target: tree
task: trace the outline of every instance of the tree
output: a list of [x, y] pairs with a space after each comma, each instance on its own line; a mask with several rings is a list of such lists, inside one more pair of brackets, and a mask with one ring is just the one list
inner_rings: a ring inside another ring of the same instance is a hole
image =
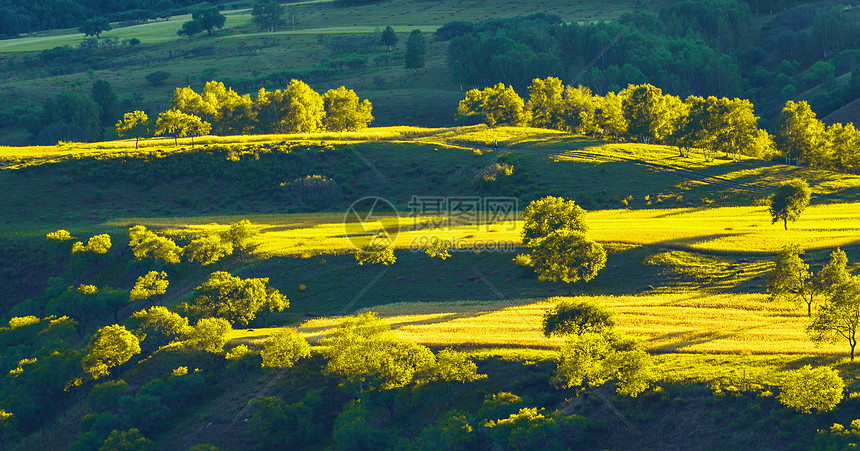
[[805, 101], [796, 102], [789, 100], [786, 104], [781, 113], [778, 130], [775, 138], [777, 149], [783, 152], [786, 158], [786, 163], [790, 165], [792, 158], [798, 164], [816, 167], [825, 167], [830, 162], [827, 154], [822, 152], [828, 149], [824, 144], [825, 128], [822, 122], [817, 119], [809, 104]]
[[334, 330], [319, 342], [329, 348], [325, 351], [328, 362], [325, 371], [341, 376], [344, 381], [343, 385], [350, 387], [361, 395], [365, 390], [378, 391], [402, 387], [410, 383], [415, 377], [431, 372], [436, 361], [433, 355], [426, 347], [413, 343], [401, 341], [390, 330], [390, 326], [378, 318], [375, 313], [369, 312], [355, 316], [343, 318], [334, 326]]
[[773, 224], [780, 220], [784, 221], [784, 227], [787, 231], [787, 221], [797, 221], [804, 209], [810, 204], [811, 190], [806, 181], [799, 179], [793, 179], [779, 185], [778, 189], [771, 199], [770, 210]]
[[807, 328], [807, 332], [814, 343], [833, 342], [840, 339], [845, 339], [850, 347], [850, 357], [853, 362], [855, 349], [857, 342], [857, 331], [860, 324], [860, 278], [855, 276], [842, 283], [831, 288], [827, 295], [826, 301], [818, 310], [812, 322]]
[[85, 253], [87, 252], [97, 254], [106, 254], [111, 249], [111, 242], [110, 235], [106, 234], [102, 234], [91, 237], [88, 241], [88, 243], [85, 247], [81, 241], [74, 243], [72, 249], [72, 253]]
[[848, 281], [851, 276], [847, 269], [847, 255], [839, 248], [838, 248], [830, 254], [831, 259], [819, 272], [814, 278], [816, 289], [820, 292], [827, 292], [834, 287]]
[[522, 236], [523, 244], [527, 246], [548, 236], [558, 230], [566, 230], [583, 233], [588, 230], [583, 217], [586, 212], [573, 201], [562, 197], [547, 196], [541, 199], [533, 201], [522, 211], [523, 227]]
[[448, 382], [457, 382], [464, 383], [486, 378], [487, 374], [478, 374], [477, 369], [477, 365], [464, 353], [456, 351], [450, 348], [447, 348], [440, 351], [436, 354], [436, 362], [432, 377], [433, 379]]
[[88, 346], [88, 351], [81, 363], [82, 368], [94, 379], [108, 375], [110, 368], [118, 366], [126, 362], [141, 351], [138, 338], [121, 325], [110, 325], [100, 329], [91, 340]]
[[814, 296], [820, 291], [812, 279], [812, 275], [808, 267], [799, 256], [805, 252], [797, 245], [785, 245], [777, 255], [774, 262], [774, 270], [769, 273], [767, 281], [767, 289], [771, 300], [786, 299], [794, 301], [801, 301], [807, 304], [808, 316], [811, 317], [811, 306], [814, 300]]
[[166, 307], [160, 306], [155, 306], [148, 309], [141, 310], [134, 313], [129, 321], [133, 332], [138, 336], [140, 340], [152, 347], [152, 349], [157, 349], [170, 343], [180, 338], [187, 333], [189, 329], [188, 320], [176, 313], [169, 311]]
[[511, 86], [506, 87], [502, 82], [492, 87], [487, 87], [482, 90], [474, 89], [467, 91], [465, 99], [459, 103], [457, 114], [459, 118], [466, 118], [472, 116], [478, 116], [488, 125], [492, 127], [498, 125], [521, 126], [526, 125], [529, 121], [529, 116], [523, 101]]
[[102, 131], [99, 105], [88, 95], [78, 92], [62, 92], [44, 102], [41, 114], [31, 130], [37, 143], [42, 144], [55, 144], [60, 141], [90, 142], [100, 140], [102, 136]]
[[193, 136], [205, 135], [211, 131], [211, 124], [201, 120], [198, 116], [186, 114], [174, 109], [171, 109], [160, 114], [156, 120], [155, 135], [162, 135], [169, 134], [173, 136], [175, 140], [175, 145], [178, 145], [178, 137], [192, 136], [192, 146], [193, 144]]
[[587, 238], [580, 233], [569, 230], [558, 230], [538, 242], [534, 248], [531, 257], [532, 265], [540, 281], [548, 281], [552, 282], [561, 281], [567, 284], [568, 295], [571, 293], [571, 283], [581, 280], [587, 282], [594, 278], [597, 274], [606, 264], [606, 254], [604, 248], [598, 243]]
[[811, 449], [815, 451], [848, 450], [855, 449], [860, 447], [860, 419], [854, 419], [847, 430], [843, 425], [836, 423], [828, 430], [819, 429], [815, 441], [814, 445]]
[[98, 451], [147, 451], [153, 448], [152, 441], [143, 436], [138, 429], [134, 428], [125, 431], [113, 430]]
[[164, 71], [156, 71], [146, 75], [144, 78], [150, 85], [154, 86], [158, 86], [162, 85], [165, 81], [171, 77], [171, 73]]
[[844, 382], [835, 369], [824, 366], [813, 369], [809, 364], [801, 368], [787, 373], [781, 382], [778, 398], [783, 405], [804, 413], [810, 413], [813, 409], [819, 414], [833, 410], [843, 398]]
[[367, 99], [360, 102], [359, 98], [353, 90], [341, 87], [327, 91], [322, 97], [324, 106], [325, 116], [323, 123], [325, 129], [332, 131], [355, 131], [363, 129], [367, 127], [369, 123], [373, 121], [371, 102]]
[[256, 246], [252, 243], [252, 239], [259, 234], [258, 228], [252, 225], [249, 220], [242, 220], [238, 222], [231, 224], [227, 230], [221, 236], [222, 240], [230, 243], [234, 250], [238, 251], [243, 262]]
[[415, 29], [410, 34], [406, 42], [405, 65], [406, 69], [418, 69], [424, 67], [425, 63], [425, 56], [427, 49], [427, 45], [423, 33], [419, 30]]
[[146, 275], [139, 277], [130, 293], [130, 301], [134, 301], [138, 300], [147, 299], [153, 296], [164, 295], [169, 284], [166, 272], [150, 271]]
[[292, 366], [296, 360], [306, 357], [310, 354], [310, 347], [306, 340], [295, 330], [281, 330], [273, 333], [264, 341], [264, 348], [261, 352], [262, 362], [261, 367], [280, 368], [288, 368]]
[[224, 318], [231, 324], [237, 324], [246, 325], [255, 318], [258, 312], [267, 309], [280, 311], [289, 306], [289, 302], [279, 291], [268, 286], [269, 278], [257, 278], [243, 279], [235, 277], [226, 272], [220, 271], [211, 274], [210, 278], [195, 290], [189, 309], [200, 316], [212, 316]]
[[197, 9], [192, 12], [192, 21], [185, 22], [182, 27], [177, 33], [177, 35], [191, 37], [205, 30], [210, 36], [214, 27], [220, 29], [224, 26], [227, 17], [220, 13], [217, 6], [207, 8]]
[[180, 256], [183, 249], [176, 245], [175, 242], [168, 238], [160, 236], [146, 229], [146, 226], [138, 225], [129, 229], [129, 236], [130, 240], [129, 245], [132, 249], [135, 258], [139, 260], [145, 258], [161, 259], [166, 263], [173, 264], [177, 264], [181, 261]]
[[96, 80], [93, 84], [91, 92], [92, 99], [100, 106], [100, 115], [102, 127], [108, 128], [116, 121], [119, 114], [119, 106], [117, 96], [110, 83], [105, 80]]
[[362, 265], [366, 263], [374, 264], [390, 265], [396, 263], [396, 256], [393, 249], [393, 244], [388, 237], [375, 236], [368, 245], [356, 250], [355, 257], [358, 265]]
[[283, 17], [284, 13], [284, 8], [277, 1], [257, 1], [254, 6], [252, 13], [252, 22], [261, 30], [266, 30], [272, 33], [278, 27], [284, 25], [285, 21]]
[[555, 379], [564, 387], [569, 388], [583, 386], [599, 386], [614, 378], [617, 382], [617, 393], [635, 397], [649, 387], [653, 366], [650, 357], [645, 350], [643, 342], [612, 331], [605, 331], [600, 333], [588, 332], [578, 335], [569, 335], [560, 352], [560, 361], [557, 368]]
[[101, 32], [110, 31], [112, 28], [107, 18], [103, 17], [96, 17], [98, 18], [89, 19], [79, 26], [78, 30], [86, 36], [94, 36], [99, 39]]
[[561, 80], [555, 77], [548, 77], [544, 79], [535, 78], [529, 88], [529, 99], [526, 105], [526, 109], [531, 113], [531, 125], [535, 127], [540, 127], [561, 130], [563, 125], [563, 99], [564, 87]]
[[226, 335], [232, 330], [230, 323], [226, 320], [222, 318], [205, 318], [198, 321], [195, 326], [185, 330], [185, 337], [189, 344], [211, 353], [216, 353], [221, 352], [228, 339]]
[[135, 148], [138, 148], [140, 138], [147, 136], [150, 132], [151, 124], [148, 117], [145, 112], [137, 110], [125, 114], [122, 119], [115, 126], [118, 137], [131, 137], [135, 138]]
[[566, 299], [557, 303], [555, 307], [545, 313], [543, 320], [543, 327], [544, 335], [548, 337], [555, 336], [580, 335], [586, 332], [592, 332], [599, 333], [605, 330], [611, 330], [615, 324], [612, 312], [594, 301], [573, 299]]
[[0, 409], [0, 449], [5, 450], [7, 441], [15, 435], [16, 426], [17, 420], [13, 414], [2, 409]]
[[392, 49], [396, 45], [399, 39], [395, 32], [391, 26], [386, 26], [381, 35], [380, 42], [384, 45], [388, 46], [390, 52]]
[[198, 261], [204, 266], [217, 262], [233, 253], [233, 247], [231, 241], [225, 241], [220, 235], [212, 233], [204, 233], [197, 237], [184, 247], [182, 254], [191, 262]]
[[609, 92], [602, 98], [596, 96], [595, 119], [598, 127], [604, 134], [612, 137], [616, 141], [622, 136], [626, 135], [628, 128], [628, 120], [624, 115], [622, 103], [622, 97], [617, 95], [613, 92]]

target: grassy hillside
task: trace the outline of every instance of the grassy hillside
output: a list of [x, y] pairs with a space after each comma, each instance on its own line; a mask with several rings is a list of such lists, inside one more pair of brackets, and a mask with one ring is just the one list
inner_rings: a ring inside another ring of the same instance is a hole
[[[833, 366], [847, 382], [858, 375], [842, 341], [815, 348], [805, 335], [805, 313], [788, 302], [769, 302], [764, 291], [773, 253], [786, 243], [798, 243], [808, 250], [806, 258], [816, 272], [836, 245], [847, 251], [851, 269], [860, 261], [857, 178], [756, 160], [681, 158], [674, 147], [607, 143], [547, 130], [475, 126], [446, 129], [396, 127], [341, 134], [287, 135], [185, 140], [145, 140], [137, 151], [132, 141], [0, 149], [0, 189], [8, 193], [0, 202], [0, 275], [4, 288], [3, 321], [29, 312], [50, 295], [50, 277], [62, 276], [67, 283], [128, 288], [149, 269], [165, 269], [171, 280], [166, 296], [127, 304], [118, 310], [119, 323], [137, 309], [157, 304], [175, 308], [216, 269], [244, 277], [265, 277], [290, 300], [290, 308], [232, 331], [227, 350], [245, 343], [253, 352], [237, 361], [174, 344], [115, 370], [141, 399], [157, 392], [171, 413], [139, 424], [158, 448], [182, 449], [207, 441], [229, 450], [255, 446], [260, 439], [243, 420], [253, 418], [259, 407], [244, 410], [250, 400], [272, 395], [297, 403], [311, 387], [323, 390], [330, 403], [318, 421], [327, 432], [320, 446], [335, 446], [334, 421], [352, 395], [338, 387], [338, 378], [325, 372], [321, 346], [314, 346], [313, 357], [284, 372], [261, 370], [258, 351], [272, 331], [295, 326], [313, 343], [330, 329], [340, 314], [373, 310], [391, 324], [396, 336], [439, 350], [448, 346], [466, 351], [489, 378], [454, 389], [434, 384], [392, 392], [389, 400], [368, 398], [376, 414], [401, 412], [407, 395], [412, 410], [380, 423], [415, 441], [428, 420], [431, 424], [452, 407], [476, 416], [485, 396], [507, 390], [527, 398], [524, 405], [576, 412], [602, 425], [592, 433], [600, 448], [620, 449], [633, 442], [645, 447], [719, 446], [764, 435], [786, 446], [809, 447], [816, 428], [852, 421], [858, 410], [852, 397], [831, 414], [816, 417], [791, 413], [772, 397], [785, 373], [808, 363]], [[621, 331], [641, 336], [657, 365], [654, 388], [634, 400], [613, 396], [610, 402], [643, 434], [633, 435], [599, 397], [551, 387], [559, 338], [545, 339], [540, 332], [542, 314], [567, 291], [563, 284], [539, 282], [531, 270], [513, 265], [512, 256], [522, 251], [519, 219], [445, 224], [445, 216], [410, 211], [413, 196], [483, 196], [515, 199], [519, 211], [531, 200], [550, 194], [574, 198], [588, 210], [589, 235], [606, 246], [607, 265], [592, 282], [573, 285], [573, 297], [595, 300], [614, 311]], [[246, 218], [260, 231], [250, 263], [232, 257], [211, 266], [135, 261], [128, 248], [128, 227], [140, 223], [184, 245], [190, 234], [217, 230]], [[46, 424], [25, 432], [19, 447], [67, 447], [96, 425], [87, 397], [91, 384], [64, 397], [67, 415], [48, 416]], [[814, 190], [813, 205], [786, 231], [771, 221], [764, 205], [775, 184], [794, 176], [808, 179]], [[397, 261], [393, 266], [357, 265], [351, 250], [381, 228], [394, 233]], [[343, 225], [349, 205], [365, 195], [387, 198], [399, 212], [363, 225], [359, 232]], [[71, 242], [46, 242], [44, 234], [61, 228], [83, 241], [96, 234], [109, 233], [114, 247], [104, 257], [68, 256]], [[298, 197], [287, 189], [294, 180], [311, 174], [326, 175], [338, 184], [334, 195]], [[430, 258], [414, 245], [432, 237], [455, 240], [459, 246], [446, 261]], [[159, 391], [177, 379], [171, 372], [184, 365], [206, 390], [206, 397], [193, 390]], [[680, 414], [701, 419], [705, 433], [667, 439], [667, 431], [679, 428]], [[118, 321], [110, 314], [91, 320], [75, 343], [82, 348], [95, 329]], [[486, 170], [498, 162], [513, 166], [512, 175], [485, 180]], [[745, 413], [730, 425], [716, 421], [732, 409]], [[425, 401], [438, 389], [441, 404]], [[499, 140], [501, 150], [492, 152], [492, 140]], [[506, 245], [487, 249], [489, 241]]]

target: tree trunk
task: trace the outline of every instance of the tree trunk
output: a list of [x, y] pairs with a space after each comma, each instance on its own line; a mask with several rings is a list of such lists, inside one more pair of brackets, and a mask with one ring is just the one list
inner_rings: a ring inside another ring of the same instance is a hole
[[787, 217], [788, 216], [784, 217], [784, 227], [786, 231], [787, 229]]

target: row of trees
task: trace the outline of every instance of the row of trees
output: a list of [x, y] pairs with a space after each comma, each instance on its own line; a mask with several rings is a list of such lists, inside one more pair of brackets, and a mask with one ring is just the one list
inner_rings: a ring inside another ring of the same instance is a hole
[[175, 137], [194, 136], [211, 133], [218, 135], [231, 135], [281, 133], [305, 133], [321, 131], [351, 131], [363, 129], [373, 120], [371, 102], [366, 99], [361, 101], [354, 91], [343, 87], [332, 89], [321, 95], [300, 80], [292, 80], [285, 89], [272, 91], [261, 88], [253, 100], [250, 95], [240, 95], [220, 82], [214, 81], [207, 82], [201, 94], [188, 87], [177, 88], [171, 102], [171, 109], [160, 114], [154, 124], [144, 112], [138, 111], [126, 113], [123, 119], [115, 125], [119, 136], [139, 139], [146, 136], [168, 134]]
[[709, 97], [689, 96], [685, 101], [674, 95], [664, 95], [660, 89], [650, 84], [632, 85], [617, 93], [610, 92], [603, 96], [593, 95], [588, 87], [564, 86], [559, 78], [549, 77], [545, 79], [535, 79], [529, 87], [529, 100], [525, 103], [512, 87], [501, 84], [480, 90], [476, 89], [468, 91], [458, 107], [458, 118], [477, 117], [489, 125], [526, 125], [562, 130], [580, 134], [635, 140], [647, 143], [658, 143], [678, 146], [681, 156], [689, 156], [689, 148], [702, 148], [706, 159], [713, 159], [715, 152], [724, 152], [738, 160], [742, 154], [761, 157], [774, 153], [772, 140], [766, 132], [758, 128], [758, 118], [754, 112], [752, 103], [747, 100]]
[[827, 126], [819, 119], [806, 101], [788, 101], [781, 113], [778, 132], [775, 139], [779, 150], [784, 154], [787, 163], [794, 163], [815, 168], [837, 170], [852, 173], [860, 173], [860, 153], [856, 152], [860, 144], [860, 133], [852, 123], [845, 124], [837, 123]]
[[[767, 289], [771, 299], [785, 299], [807, 307], [807, 314], [811, 320], [806, 331], [815, 343], [846, 341], [850, 348], [850, 356], [853, 361], [857, 342], [857, 333], [860, 328], [860, 277], [851, 275], [847, 268], [848, 260], [845, 252], [838, 248], [830, 254], [830, 259], [818, 273], [813, 273], [808, 265], [802, 260], [803, 250], [799, 245], [787, 245], [777, 255], [774, 262], [774, 270], [769, 274]], [[813, 309], [814, 303], [823, 297], [824, 301], [817, 309]]]
[[851, 124], [836, 123], [828, 127], [818, 119], [806, 101], [788, 101], [782, 111], [776, 136], [772, 137], [759, 127], [752, 103], [746, 99], [690, 96], [682, 101], [679, 97], [666, 94], [651, 84], [631, 85], [618, 93], [610, 92], [603, 96], [593, 95], [588, 87], [564, 86], [559, 78], [549, 77], [545, 79], [535, 79], [529, 87], [529, 99], [526, 103], [512, 87], [501, 84], [488, 88], [470, 90], [459, 104], [457, 115], [460, 120], [479, 119], [491, 126], [501, 125], [545, 127], [586, 135], [635, 140], [647, 143], [658, 143], [678, 146], [681, 156], [688, 156], [691, 148], [701, 149], [706, 160], [712, 160], [716, 152], [723, 152], [737, 161], [743, 155], [765, 158], [781, 152], [788, 162], [814, 167], [855, 173], [860, 171], [860, 155], [855, 150], [860, 144], [860, 132]]

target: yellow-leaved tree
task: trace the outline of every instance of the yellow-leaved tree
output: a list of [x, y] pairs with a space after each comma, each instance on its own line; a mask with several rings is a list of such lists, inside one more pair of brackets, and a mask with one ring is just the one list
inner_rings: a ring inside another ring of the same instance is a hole
[[121, 325], [110, 325], [100, 329], [91, 340], [87, 348], [87, 353], [81, 361], [82, 369], [94, 379], [109, 375], [110, 368], [118, 366], [128, 361], [133, 356], [141, 351], [138, 338]]

